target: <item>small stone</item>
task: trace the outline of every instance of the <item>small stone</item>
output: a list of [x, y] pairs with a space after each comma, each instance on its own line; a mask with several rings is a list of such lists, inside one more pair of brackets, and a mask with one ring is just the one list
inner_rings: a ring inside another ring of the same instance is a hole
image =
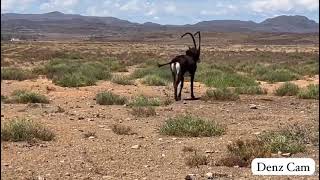
[[93, 136], [91, 136], [87, 139], [94, 139], [96, 137]]
[[172, 138], [172, 140], [176, 140], [178, 138]]
[[250, 104], [249, 107], [251, 109], [259, 109], [256, 107], [258, 106], [254, 104]]
[[209, 179], [213, 179], [213, 173], [209, 172], [207, 174], [206, 172], [206, 177]]
[[286, 157], [290, 157], [291, 155], [291, 153], [282, 153], [281, 156]]
[[135, 145], [130, 148], [132, 149], [138, 149], [142, 146], [139, 145]]
[[94, 121], [94, 119], [90, 118], [89, 117], [88, 121]]
[[70, 173], [67, 172], [65, 175], [66, 176], [70, 176]]
[[98, 125], [99, 128], [104, 128], [106, 126], [104, 125]]
[[164, 139], [162, 138], [157, 139], [160, 141], [161, 141]]
[[90, 105], [90, 108], [94, 108], [94, 105]]
[[85, 118], [83, 117], [78, 117], [78, 120], [83, 120]]
[[252, 134], [257, 135], [261, 134], [261, 132], [260, 132], [256, 132]]
[[102, 179], [112, 179], [114, 177], [110, 176], [103, 176]]
[[215, 153], [215, 151], [210, 150], [206, 150], [208, 151], [205, 151], [205, 153]]
[[165, 154], [163, 154], [160, 156], [165, 157]]

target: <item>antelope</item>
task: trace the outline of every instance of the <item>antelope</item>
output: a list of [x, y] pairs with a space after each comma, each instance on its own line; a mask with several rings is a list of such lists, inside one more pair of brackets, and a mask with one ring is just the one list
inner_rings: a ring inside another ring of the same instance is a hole
[[[187, 50], [185, 55], [179, 55], [174, 58], [169, 62], [164, 64], [158, 64], [158, 68], [166, 65], [170, 65], [170, 69], [172, 73], [173, 78], [174, 94], [175, 100], [177, 101], [181, 100], [181, 92], [183, 87], [184, 81], [184, 76], [186, 72], [189, 72], [191, 79], [191, 99], [195, 99], [194, 92], [193, 90], [195, 73], [197, 68], [197, 63], [200, 62], [200, 56], [201, 40], [201, 36], [200, 31], [199, 31], [194, 34], [194, 35], [189, 32], [185, 33], [180, 37], [182, 38], [187, 35], [190, 35], [193, 41], [194, 47], [190, 48]], [[197, 49], [197, 47], [194, 36], [195, 36], [198, 35], [199, 37], [199, 46]]]

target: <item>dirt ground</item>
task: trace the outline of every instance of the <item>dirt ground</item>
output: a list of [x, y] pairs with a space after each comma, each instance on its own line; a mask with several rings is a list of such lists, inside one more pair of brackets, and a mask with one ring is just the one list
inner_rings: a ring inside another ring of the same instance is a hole
[[[165, 106], [156, 107], [156, 116], [144, 118], [137, 118], [130, 113], [131, 109], [125, 106], [115, 105], [105, 106], [96, 104], [95, 95], [100, 92], [108, 90], [120, 95], [131, 97], [142, 94], [163, 99], [167, 97], [173, 98], [173, 86], [145, 86], [140, 84], [123, 86], [107, 81], [99, 81], [96, 86], [92, 86], [76, 88], [65, 88], [54, 85], [50, 80], [42, 77], [35, 80], [16, 81], [2, 80], [1, 85], [1, 95], [8, 95], [16, 89], [27, 89], [46, 95], [50, 100], [50, 104], [1, 104], [1, 122], [18, 117], [26, 117], [42, 123], [55, 132], [56, 136], [55, 141], [30, 143], [24, 142], [1, 142], [1, 178], [6, 179], [127, 179], [166, 179], [171, 180], [184, 179], [187, 174], [196, 174], [197, 179], [205, 179], [205, 174], [211, 172], [221, 179], [319, 179], [319, 148], [311, 144], [307, 144], [307, 152], [293, 155], [293, 157], [309, 157], [316, 161], [316, 172], [314, 176], [294, 177], [283, 177], [253, 176], [250, 168], [216, 166], [212, 165], [222, 157], [227, 155], [227, 145], [234, 140], [252, 138], [264, 131], [276, 129], [290, 124], [309, 125], [318, 124], [319, 116], [319, 100], [304, 100], [293, 97], [279, 97], [272, 95], [272, 91], [282, 83], [270, 84], [262, 82], [261, 86], [269, 90], [267, 95], [241, 95], [240, 100], [207, 102], [199, 100], [184, 100]], [[214, 120], [227, 127], [225, 134], [218, 137], [184, 138], [178, 138], [160, 135], [159, 129], [166, 119], [181, 114], [190, 114], [210, 120]], [[185, 158], [191, 154], [182, 150], [184, 146], [192, 146], [196, 148], [199, 154], [205, 154], [211, 160], [208, 165], [191, 168], [185, 164]], [[117, 135], [112, 131], [110, 126], [118, 123], [123, 124], [131, 127], [136, 134], [132, 135]], [[309, 84], [319, 84], [319, 76], [295, 81], [299, 86], [304, 87]], [[195, 83], [195, 95], [199, 97], [204, 95], [206, 88], [203, 84]], [[190, 98], [190, 86], [187, 81], [184, 88], [182, 98]], [[96, 132], [96, 138], [85, 138], [84, 134], [88, 132]], [[250, 109], [250, 104], [255, 104], [258, 109]], [[64, 112], [57, 111], [59, 107], [64, 108]], [[131, 147], [135, 145], [140, 145], [137, 149]]]

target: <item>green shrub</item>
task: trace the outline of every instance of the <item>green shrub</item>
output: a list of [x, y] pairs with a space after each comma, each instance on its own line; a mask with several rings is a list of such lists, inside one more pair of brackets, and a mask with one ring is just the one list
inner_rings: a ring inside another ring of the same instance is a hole
[[222, 165], [230, 167], [237, 166], [242, 167], [246, 167], [250, 165], [252, 160], [256, 158], [263, 158], [270, 157], [271, 153], [264, 146], [264, 142], [257, 140], [248, 140], [244, 141], [240, 140], [236, 140], [238, 141], [232, 143], [227, 146], [228, 150], [228, 154], [227, 157], [225, 157], [218, 161], [217, 165]]
[[6, 141], [26, 141], [34, 139], [34, 138], [39, 139], [45, 141], [52, 141], [55, 136], [53, 132], [46, 128], [42, 125], [29, 120], [23, 119], [15, 119], [4, 123], [1, 127], [1, 140]]
[[248, 94], [252, 95], [256, 94], [258, 95], [263, 94], [267, 94], [267, 91], [259, 86], [245, 86], [243, 87], [239, 87], [235, 88], [235, 92], [239, 94]]
[[157, 79], [162, 79], [164, 81], [171, 81], [172, 79], [172, 75], [170, 70], [166, 68], [159, 68], [155, 66], [151, 66], [151, 67], [144, 68], [142, 69], [138, 69], [133, 72], [131, 76], [131, 78], [135, 79], [140, 78], [142, 78], [148, 76], [153, 76], [159, 78]]
[[247, 76], [231, 72], [224, 72], [220, 70], [212, 69], [206, 69], [204, 70], [199, 72], [196, 76], [196, 81], [199, 81], [210, 87], [222, 88], [231, 87], [235, 87], [252, 86], [256, 86], [257, 82], [252, 78], [248, 77]]
[[282, 130], [276, 131], [266, 132], [262, 133], [259, 137], [260, 140], [264, 142], [265, 146], [265, 148], [274, 153], [280, 152], [285, 153], [293, 153], [304, 152], [305, 150], [305, 144], [310, 141], [309, 140], [309, 135], [308, 137], [309, 131], [305, 128], [306, 127], [294, 125], [296, 126], [289, 126]]
[[112, 131], [115, 133], [119, 135], [130, 135], [134, 134], [129, 126], [127, 126], [119, 124], [116, 124], [112, 125]]
[[131, 81], [128, 77], [122, 76], [115, 76], [112, 78], [112, 82], [117, 84], [124, 85], [132, 85], [134, 84], [132, 80]]
[[126, 103], [127, 101], [128, 100], [124, 97], [122, 97], [118, 95], [114, 94], [111, 92], [101, 92], [96, 95], [96, 102], [101, 105], [122, 105]]
[[292, 83], [288, 82], [285, 83], [280, 86], [280, 87], [275, 90], [275, 95], [280, 96], [294, 96], [294, 95], [298, 94], [299, 91], [299, 87], [296, 85]]
[[24, 103], [22, 104], [31, 103], [49, 103], [49, 101], [46, 96], [38, 94], [34, 92], [30, 92], [25, 90], [17, 90], [12, 93], [12, 97], [11, 98], [7, 100], [7, 102], [16, 103]]
[[142, 84], [145, 84], [149, 86], [165, 86], [167, 83], [167, 81], [163, 79], [158, 76], [154, 75], [150, 75], [146, 76], [142, 81]]
[[129, 103], [129, 106], [160, 106], [161, 103], [159, 99], [157, 98], [150, 98], [143, 95], [140, 95], [138, 96]]
[[296, 80], [300, 77], [295, 73], [293, 72], [288, 69], [275, 69], [264, 67], [260, 67], [254, 72], [257, 79], [262, 81], [275, 82], [282, 82], [294, 80]]
[[199, 167], [201, 165], [206, 165], [208, 162], [207, 157], [204, 155], [202, 155], [196, 154], [196, 151], [195, 154], [190, 156], [189, 155], [186, 159], [186, 165], [190, 167]]
[[112, 76], [110, 72], [110, 67], [100, 62], [83, 62], [78, 60], [62, 59], [56, 59], [51, 61], [41, 69], [38, 69], [33, 70], [39, 74], [45, 74], [48, 78], [52, 79], [55, 84], [65, 87], [73, 87], [90, 86], [95, 84], [99, 80], [106, 80], [111, 79]]
[[201, 137], [218, 136], [223, 134], [225, 130], [222, 126], [214, 122], [206, 121], [202, 119], [188, 115], [184, 116], [176, 116], [178, 117], [168, 119], [165, 123], [161, 128], [160, 131], [161, 134], [172, 136], [176, 136], [183, 137], [181, 136], [192, 137]]
[[223, 88], [225, 89], [209, 89], [207, 90], [205, 95], [202, 99], [206, 101], [218, 100], [223, 101], [234, 101], [239, 99], [239, 95], [233, 91], [232, 91], [229, 89]]
[[146, 117], [155, 116], [156, 114], [155, 108], [153, 107], [147, 106], [149, 107], [132, 107], [132, 113], [134, 116], [141, 117]]
[[29, 70], [25, 70], [20, 68], [1, 68], [1, 79], [4, 80], [17, 80], [22, 81], [28, 79], [33, 79], [37, 77], [36, 75], [32, 73], [33, 72]]
[[319, 85], [310, 84], [312, 85], [308, 85], [307, 88], [303, 89], [300, 90], [298, 94], [298, 97], [302, 99], [319, 99]]

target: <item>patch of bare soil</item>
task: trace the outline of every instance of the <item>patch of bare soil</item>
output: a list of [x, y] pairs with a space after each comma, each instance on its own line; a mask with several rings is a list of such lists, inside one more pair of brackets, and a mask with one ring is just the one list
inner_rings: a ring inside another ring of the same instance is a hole
[[[215, 166], [214, 163], [227, 154], [227, 144], [238, 139], [252, 138], [263, 131], [276, 129], [280, 126], [296, 123], [303, 125], [316, 123], [319, 113], [317, 100], [303, 100], [292, 97], [277, 97], [269, 95], [249, 96], [244, 95], [237, 101], [224, 102], [218, 101], [209, 103], [200, 100], [175, 102], [168, 106], [156, 107], [157, 116], [143, 118], [138, 118], [131, 115], [129, 107], [115, 105], [109, 106], [96, 105], [95, 95], [99, 92], [108, 90], [120, 95], [131, 97], [141, 94], [163, 98], [169, 97], [173, 99], [172, 94], [172, 86], [163, 87], [145, 86], [140, 84], [124, 86], [102, 81], [95, 86], [76, 88], [65, 88], [56, 86], [46, 79], [19, 81], [2, 81], [1, 90], [3, 95], [8, 95], [16, 89], [27, 89], [44, 94], [51, 100], [49, 105], [2, 104], [1, 121], [4, 122], [16, 117], [26, 117], [38, 121], [52, 129], [56, 134], [55, 140], [50, 142], [23, 143], [1, 142], [1, 162], [2, 178], [7, 179], [141, 179], [183, 179], [188, 174], [195, 174], [200, 179], [205, 179], [205, 174], [209, 172], [217, 174], [226, 179], [256, 179], [257, 177], [252, 176], [250, 168]], [[191, 138], [178, 138], [159, 135], [159, 129], [166, 119], [180, 114], [191, 114], [210, 120], [214, 120], [227, 127], [226, 133], [219, 137]], [[190, 168], [185, 163], [185, 158], [191, 154], [181, 150], [186, 146], [192, 146], [197, 149], [198, 153], [208, 156], [210, 162], [206, 165]], [[128, 126], [134, 131], [133, 135], [118, 135], [111, 131], [111, 126], [118, 123]], [[319, 163], [318, 148], [310, 144], [302, 157], [309, 157], [315, 159], [318, 168]], [[203, 85], [196, 83], [195, 88], [195, 93], [198, 97], [204, 95], [205, 89]], [[190, 98], [189, 83], [185, 83], [183, 98]], [[318, 171], [316, 176], [300, 177], [296, 179], [319, 179]], [[95, 132], [95, 137], [88, 138], [83, 135], [89, 132]], [[249, 104], [255, 104], [258, 109], [250, 109]], [[260, 178], [269, 179], [273, 177], [258, 177]], [[299, 81], [300, 85], [305, 85], [303, 81]], [[58, 111], [59, 107], [65, 111]]]

